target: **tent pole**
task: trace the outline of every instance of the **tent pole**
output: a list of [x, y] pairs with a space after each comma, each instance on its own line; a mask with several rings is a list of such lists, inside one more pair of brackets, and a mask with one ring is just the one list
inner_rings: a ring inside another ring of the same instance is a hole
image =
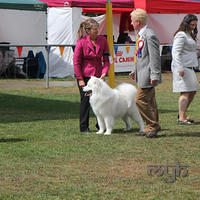
[[[49, 58], [50, 46], [47, 45], [46, 48], [47, 62], [46, 77], [46, 88], [49, 88]], [[46, 44], [48, 44], [48, 7], [45, 13], [46, 13]]]
[[48, 44], [46, 47], [47, 63], [46, 76], [46, 88], [49, 88], [49, 55], [50, 47]]
[[[109, 47], [110, 54], [111, 54], [110, 56], [112, 57], [112, 61], [114, 60], [114, 53], [113, 36], [113, 31], [112, 14], [112, 4], [110, 0], [107, 0], [106, 7], [106, 18], [107, 34], [107, 39]], [[114, 88], [115, 86], [115, 78], [114, 67], [114, 63], [115, 62], [110, 62], [110, 67], [108, 75], [108, 82], [111, 88]]]

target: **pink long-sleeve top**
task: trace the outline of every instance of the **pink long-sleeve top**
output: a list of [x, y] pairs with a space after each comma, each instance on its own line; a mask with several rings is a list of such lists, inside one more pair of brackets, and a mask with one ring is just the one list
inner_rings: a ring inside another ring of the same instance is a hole
[[105, 37], [101, 36], [97, 36], [96, 39], [96, 48], [94, 48], [90, 39], [88, 35], [86, 35], [86, 36], [77, 40], [77, 43], [75, 48], [73, 60], [74, 66], [74, 72], [77, 79], [82, 79], [85, 77], [89, 77], [94, 76], [99, 77], [104, 73], [108, 73], [109, 68], [110, 64], [109, 62], [108, 55], [104, 55], [109, 52], [109, 49], [107, 41]]

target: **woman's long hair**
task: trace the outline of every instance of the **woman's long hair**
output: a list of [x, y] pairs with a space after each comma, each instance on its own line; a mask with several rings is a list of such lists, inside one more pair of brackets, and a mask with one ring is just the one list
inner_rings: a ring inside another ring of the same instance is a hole
[[[186, 33], [189, 33], [190, 31], [190, 25], [191, 21], [198, 21], [198, 20], [197, 16], [192, 14], [189, 14], [185, 16], [178, 29], [175, 33], [174, 36], [179, 32], [182, 31]], [[197, 34], [198, 32], [197, 27], [196, 27], [193, 32], [190, 33], [191, 37], [195, 40], [196, 40]]]
[[81, 38], [85, 36], [92, 27], [93, 25], [97, 25], [99, 26], [98, 22], [95, 20], [91, 18], [89, 19], [88, 19], [81, 23], [78, 30], [77, 35], [78, 38]]

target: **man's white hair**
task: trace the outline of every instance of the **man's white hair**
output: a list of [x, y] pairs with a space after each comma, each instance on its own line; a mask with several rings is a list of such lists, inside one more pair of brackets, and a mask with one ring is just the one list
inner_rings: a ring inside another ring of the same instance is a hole
[[147, 12], [145, 10], [138, 8], [134, 10], [133, 10], [130, 15], [132, 16], [130, 17], [133, 17], [136, 22], [137, 20], [141, 22], [142, 24], [146, 24], [147, 22]]

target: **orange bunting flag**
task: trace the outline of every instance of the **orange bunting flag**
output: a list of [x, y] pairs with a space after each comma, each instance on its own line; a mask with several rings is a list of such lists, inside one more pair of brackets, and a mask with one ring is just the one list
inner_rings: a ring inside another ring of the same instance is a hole
[[131, 46], [126, 46], [127, 55], [129, 53], [130, 47]]
[[60, 52], [62, 57], [64, 50], [64, 46], [59, 46]]
[[21, 56], [22, 48], [22, 46], [18, 46], [17, 48], [19, 57]]

